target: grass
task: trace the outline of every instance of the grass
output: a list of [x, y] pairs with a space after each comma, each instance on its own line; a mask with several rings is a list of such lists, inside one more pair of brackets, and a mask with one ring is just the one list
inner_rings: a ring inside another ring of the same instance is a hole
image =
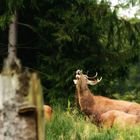
[[85, 120], [85, 119], [81, 114], [80, 115], [76, 109], [72, 111], [63, 111], [61, 107], [58, 106], [57, 108], [54, 108], [54, 111], [53, 118], [50, 123], [49, 121], [46, 125], [46, 140], [140, 140], [140, 127], [129, 128], [125, 130], [120, 129], [116, 128], [106, 129], [96, 127], [95, 125]]

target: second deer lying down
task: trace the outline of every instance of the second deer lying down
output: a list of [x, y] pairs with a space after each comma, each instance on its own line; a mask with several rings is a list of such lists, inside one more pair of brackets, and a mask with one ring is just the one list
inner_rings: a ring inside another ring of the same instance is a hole
[[128, 101], [116, 100], [111, 99], [101, 96], [96, 96], [92, 94], [88, 87], [88, 84], [93, 85], [95, 85], [101, 81], [101, 79], [96, 79], [97, 74], [94, 78], [88, 77], [88, 76], [83, 74], [82, 71], [78, 70], [76, 72], [76, 78], [74, 81], [74, 82], [76, 85], [76, 90], [81, 111], [91, 119], [92, 119], [97, 123], [101, 122], [100, 121], [101, 115], [106, 112], [112, 110], [116, 110], [124, 112], [130, 114], [136, 115], [140, 115], [140, 104], [129, 102]]
[[133, 127], [135, 125], [140, 124], [140, 116], [135, 115], [126, 113], [121, 111], [115, 110], [109, 110], [111, 111], [106, 111], [108, 112], [104, 113], [100, 116], [100, 120], [101, 126], [108, 128], [114, 126], [121, 127], [119, 128]]

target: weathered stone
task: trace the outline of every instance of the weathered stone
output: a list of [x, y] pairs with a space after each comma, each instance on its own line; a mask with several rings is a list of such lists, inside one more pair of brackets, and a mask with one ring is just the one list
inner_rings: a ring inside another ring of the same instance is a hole
[[[37, 84], [39, 84], [38, 79], [32, 77], [32, 73], [31, 75], [30, 73], [31, 78], [27, 79], [28, 84], [28, 88], [26, 88], [27, 95], [23, 95], [22, 93], [23, 87], [22, 81], [19, 80], [19, 76], [20, 77], [22, 73], [20, 74], [5, 75], [0, 74], [0, 140], [44, 140], [44, 134], [43, 117], [43, 113], [41, 113], [43, 108], [42, 103], [42, 98], [40, 97], [40, 101], [38, 103], [36, 97], [38, 97], [43, 95], [38, 95], [43, 93], [39, 92], [41, 93], [35, 93], [39, 91], [38, 87], [42, 86]], [[25, 109], [23, 113], [19, 113], [20, 107], [26, 102], [28, 102], [30, 106], [26, 107], [25, 105], [24, 109]], [[34, 79], [35, 80], [37, 80], [37, 83], [35, 83]], [[25, 85], [27, 85], [27, 84], [24, 80]], [[38, 126], [39, 124], [40, 122], [40, 126]], [[36, 84], [36, 85], [32, 85], [35, 84]], [[33, 107], [32, 109], [30, 108]]]

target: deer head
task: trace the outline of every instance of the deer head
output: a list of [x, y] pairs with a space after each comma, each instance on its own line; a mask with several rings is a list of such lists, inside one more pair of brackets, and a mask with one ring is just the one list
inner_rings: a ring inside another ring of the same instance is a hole
[[99, 83], [102, 79], [102, 76], [99, 80], [98, 77], [96, 80], [96, 78], [98, 74], [97, 71], [95, 75], [96, 76], [90, 77], [85, 74], [83, 74], [82, 70], [77, 70], [76, 73], [76, 77], [75, 75], [76, 79], [73, 80], [74, 84], [77, 85], [78, 81], [80, 78], [84, 78], [86, 82], [86, 84], [93, 85], [95, 85]]

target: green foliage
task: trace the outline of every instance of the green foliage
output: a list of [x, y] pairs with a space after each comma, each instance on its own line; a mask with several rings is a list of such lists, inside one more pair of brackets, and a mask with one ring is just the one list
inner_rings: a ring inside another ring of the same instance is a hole
[[46, 126], [46, 139], [50, 140], [54, 139], [53, 140], [57, 139], [58, 140], [64, 139], [66, 140], [79, 139], [77, 140], [86, 139], [90, 139], [89, 133], [96, 132], [97, 130], [97, 128], [93, 125], [89, 123], [85, 123], [84, 118], [81, 116], [77, 117], [76, 114], [77, 114], [75, 110], [74, 110], [71, 115], [69, 112], [62, 111], [59, 107], [57, 107], [54, 112], [53, 120], [49, 123]]
[[10, 13], [14, 12], [14, 10], [18, 8], [23, 7], [23, 1], [25, 0], [5, 0], [6, 8], [6, 10]]
[[[11, 13], [17, 6], [19, 10], [19, 42], [25, 45], [18, 45], [18, 51], [24, 65], [36, 69], [40, 71], [44, 92], [45, 101], [49, 101], [50, 103], [61, 102], [67, 103], [67, 99], [74, 100], [73, 96], [75, 92], [75, 87], [73, 83], [76, 69], [82, 69], [91, 76], [97, 71], [103, 78], [102, 82], [94, 88], [95, 93], [105, 95], [109, 95], [116, 92], [116, 83], [119, 85], [120, 80], [124, 80], [128, 75], [131, 64], [138, 62], [140, 41], [139, 35], [140, 33], [139, 23], [133, 24], [117, 17], [116, 11], [112, 12], [109, 3], [105, 1], [101, 1], [100, 3], [96, 0], [85, 1], [85, 0], [68, 1], [48, 0], [39, 1], [35, 0], [31, 1], [17, 0], [6, 0], [4, 6], [0, 6], [4, 9], [3, 11], [2, 18], [0, 18], [0, 26], [3, 27], [9, 24]], [[25, 47], [29, 49], [25, 50], [20, 48]], [[6, 13], [8, 16], [4, 16]], [[30, 43], [23, 43], [28, 42]]]
[[1, 16], [0, 17], [0, 28], [3, 30], [7, 28], [7, 26], [10, 22], [11, 16], [7, 15], [3, 15]]
[[[10, 22], [11, 22], [11, 18], [13, 14], [15, 11], [16, 9], [19, 13], [20, 12], [24, 9], [26, 8], [24, 7], [28, 4], [32, 10], [35, 9], [37, 9], [37, 0], [32, 0], [27, 2], [26, 0], [1, 0], [0, 5], [0, 10], [1, 8], [0, 15], [0, 29], [6, 29], [6, 26], [7, 28]], [[27, 16], [26, 14], [25, 16]], [[29, 24], [28, 26], [30, 26]]]
[[112, 95], [113, 97], [113, 98], [126, 100], [133, 101], [140, 103], [140, 87], [139, 82], [140, 76], [139, 72], [140, 73], [139, 69], [140, 65], [138, 64], [134, 66], [131, 65], [130, 69], [129, 67], [129, 73], [127, 79], [123, 80], [120, 80], [118, 84], [117, 82], [112, 88], [113, 91], [117, 91], [118, 93]]
[[131, 128], [127, 128], [123, 130], [115, 127], [110, 129], [97, 128], [95, 125], [85, 120], [83, 116], [77, 113], [77, 110], [75, 109], [70, 113], [66, 111], [63, 111], [61, 107], [59, 106], [56, 107], [58, 108], [54, 108], [54, 114], [52, 121], [47, 123], [46, 126], [46, 140], [94, 140], [92, 139], [97, 140], [136, 140], [140, 139], [139, 130], [140, 132], [140, 127], [134, 126], [136, 127]]
[[41, 12], [35, 18], [38, 30], [42, 37], [39, 42], [39, 46], [42, 50], [38, 56], [38, 60], [39, 70], [46, 73], [42, 77], [43, 83], [47, 89], [45, 90], [47, 91], [45, 95], [47, 99], [53, 100], [63, 96], [64, 98], [69, 96], [73, 96], [72, 91], [74, 94], [74, 86], [73, 84], [74, 74], [77, 69], [83, 69], [86, 73], [88, 70], [89, 75], [93, 75], [97, 71], [103, 78], [103, 79], [99, 86], [95, 87], [95, 91], [100, 93], [104, 95], [111, 93], [115, 82], [113, 81], [125, 78], [128, 75], [130, 63], [136, 62], [136, 57], [138, 57], [139, 41], [139, 32], [138, 25], [133, 25], [126, 21], [122, 19], [118, 19], [117, 15], [115, 11], [112, 14], [109, 4], [103, 1], [99, 4], [95, 1], [88, 1], [78, 0], [74, 2], [70, 1], [66, 2], [47, 1], [47, 4], [41, 5]]
[[139, 92], [133, 91], [129, 92], [131, 91], [127, 92], [129, 91], [122, 93], [124, 94], [118, 93], [116, 93], [112, 94], [112, 97], [116, 99], [121, 100], [119, 99], [124, 100], [134, 102], [140, 103], [140, 92], [138, 91]]

